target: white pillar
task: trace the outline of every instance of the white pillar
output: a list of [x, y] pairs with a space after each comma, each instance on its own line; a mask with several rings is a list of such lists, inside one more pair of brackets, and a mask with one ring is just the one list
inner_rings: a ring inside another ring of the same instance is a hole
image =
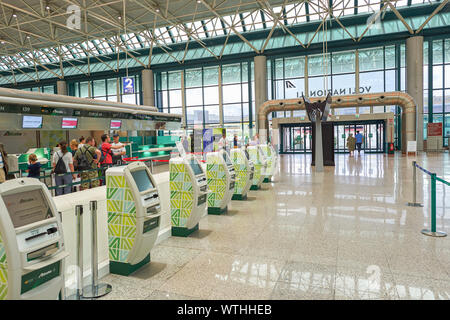
[[150, 69], [143, 69], [141, 74], [142, 82], [143, 105], [150, 106], [155, 106], [154, 91], [154, 80], [153, 71]]
[[259, 130], [260, 126], [258, 118], [259, 109], [262, 104], [266, 101], [268, 96], [267, 79], [267, 68], [266, 57], [262, 55], [254, 56], [254, 74], [255, 96], [255, 113], [254, 118], [256, 121], [256, 125], [257, 131], [260, 135], [260, 141], [263, 143], [267, 141], [266, 137], [267, 133], [267, 130]]
[[[423, 151], [423, 36], [415, 36], [407, 39], [406, 42], [406, 89], [408, 94], [412, 96], [416, 104], [416, 131], [417, 151]], [[402, 145], [407, 143], [407, 141], [402, 141]]]

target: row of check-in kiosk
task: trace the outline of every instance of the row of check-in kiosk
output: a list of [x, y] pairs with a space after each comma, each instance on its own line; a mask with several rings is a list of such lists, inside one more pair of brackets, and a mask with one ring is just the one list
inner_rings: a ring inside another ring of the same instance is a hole
[[[46, 186], [36, 179], [28, 178], [20, 178], [0, 184], [0, 299], [61, 299], [64, 286], [64, 259], [69, 254], [65, 247], [62, 225], [52, 197]], [[170, 182], [170, 215], [172, 236], [186, 237], [199, 228], [199, 221], [207, 214], [225, 214], [231, 200], [246, 200], [248, 190], [258, 190], [263, 182], [270, 182], [277, 163], [276, 153], [271, 145], [258, 145], [207, 153], [205, 163], [194, 155], [181, 152], [179, 156], [171, 158], [169, 162]], [[106, 187], [109, 261], [110, 272], [127, 276], [137, 270], [150, 261], [150, 252], [155, 243], [159, 233], [161, 217], [161, 201], [156, 182], [147, 166], [141, 162], [135, 162], [125, 166], [109, 168], [106, 172]]]

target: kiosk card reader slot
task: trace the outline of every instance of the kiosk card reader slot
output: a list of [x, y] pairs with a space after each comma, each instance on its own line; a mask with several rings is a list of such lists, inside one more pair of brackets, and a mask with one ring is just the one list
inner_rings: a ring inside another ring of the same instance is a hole
[[161, 215], [161, 206], [157, 185], [147, 166], [141, 162], [134, 162], [126, 166], [109, 168], [106, 172], [107, 196], [108, 225], [110, 272], [127, 276], [149, 262], [150, 262], [150, 252], [156, 241], [159, 231]]
[[208, 214], [222, 214], [227, 212], [227, 207], [232, 197], [235, 185], [235, 172], [234, 167], [227, 153], [224, 149], [222, 149], [216, 152], [209, 152], [206, 156], [206, 176], [209, 190], [208, 197]]
[[68, 254], [65, 250], [61, 223], [51, 196], [46, 186], [36, 179], [30, 178], [20, 178], [0, 184], [0, 299], [57, 299], [60, 295], [64, 285], [63, 275], [64, 267], [64, 259]]
[[244, 146], [241, 148], [230, 149], [230, 156], [233, 163], [236, 175], [235, 185], [232, 198], [234, 200], [242, 200], [246, 199], [248, 191], [252, 183], [254, 172], [254, 167], [252, 161], [248, 157], [248, 153]]
[[194, 155], [188, 155], [183, 157], [175, 157], [171, 158], [169, 163], [170, 179], [170, 203], [172, 232], [172, 236], [181, 236], [185, 237], [198, 229], [198, 224], [200, 220], [206, 212], [207, 197], [208, 189], [206, 175], [201, 165]]

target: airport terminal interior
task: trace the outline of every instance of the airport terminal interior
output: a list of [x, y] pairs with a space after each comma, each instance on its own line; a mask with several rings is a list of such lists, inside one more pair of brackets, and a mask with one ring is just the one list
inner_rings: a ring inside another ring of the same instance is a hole
[[450, 87], [450, 2], [446, 0], [89, 0], [0, 0], [0, 249], [0, 300], [450, 300]]

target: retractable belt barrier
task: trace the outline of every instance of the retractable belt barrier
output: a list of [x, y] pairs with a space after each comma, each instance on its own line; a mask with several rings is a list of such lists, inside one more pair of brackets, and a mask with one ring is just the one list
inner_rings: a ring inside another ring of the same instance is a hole
[[416, 207], [422, 207], [424, 206], [416, 201], [416, 192], [417, 186], [416, 188], [417, 183], [416, 178], [416, 168], [417, 168], [427, 174], [431, 177], [431, 228], [429, 229], [425, 229], [421, 230], [421, 233], [428, 236], [439, 237], [444, 237], [448, 235], [445, 232], [436, 230], [436, 180], [450, 187], [450, 182], [444, 180], [441, 178], [437, 177], [436, 173], [433, 173], [422, 167], [418, 165], [416, 161], [412, 161], [413, 171], [413, 202], [410, 202], [406, 205]]

